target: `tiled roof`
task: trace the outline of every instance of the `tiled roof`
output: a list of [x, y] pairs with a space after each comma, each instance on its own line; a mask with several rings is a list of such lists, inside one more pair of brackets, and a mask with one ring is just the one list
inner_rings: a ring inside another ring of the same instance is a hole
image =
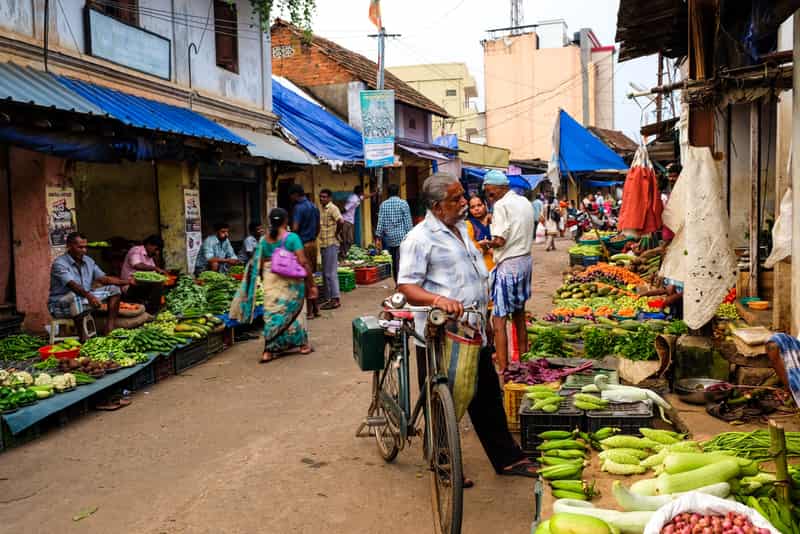
[[[312, 34], [311, 38], [311, 46], [315, 46], [323, 53], [372, 89], [377, 89], [377, 64], [364, 56], [350, 50], [329, 40]], [[446, 110], [417, 91], [394, 75], [387, 68], [384, 75], [384, 88], [395, 90], [395, 96], [397, 100], [411, 106], [423, 109], [441, 117], [450, 117]], [[302, 39], [306, 39], [306, 35], [302, 29], [282, 19], [277, 19], [272, 26], [273, 29], [283, 27]]]
[[589, 126], [588, 130], [603, 141], [607, 145], [618, 154], [623, 155], [630, 153], [634, 153], [638, 147], [637, 143], [620, 131], [600, 128], [599, 127]]

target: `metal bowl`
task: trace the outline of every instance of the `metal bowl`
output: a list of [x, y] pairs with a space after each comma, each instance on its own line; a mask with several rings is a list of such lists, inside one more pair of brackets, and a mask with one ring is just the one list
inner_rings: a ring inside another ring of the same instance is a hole
[[719, 402], [727, 398], [731, 393], [733, 388], [715, 391], [706, 391], [709, 386], [726, 383], [724, 381], [707, 378], [691, 378], [678, 380], [675, 384], [674, 389], [679, 398], [683, 401], [691, 404], [706, 405], [704, 404]]

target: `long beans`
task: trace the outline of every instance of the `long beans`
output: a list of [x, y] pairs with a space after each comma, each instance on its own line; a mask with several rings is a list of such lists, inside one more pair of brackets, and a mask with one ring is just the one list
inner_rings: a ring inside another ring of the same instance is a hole
[[[721, 451], [733, 451], [740, 457], [759, 460], [771, 458], [770, 449], [771, 445], [769, 432], [765, 430], [756, 430], [751, 432], [725, 432], [702, 444], [704, 452]], [[800, 456], [800, 432], [786, 432], [787, 456]]]
[[40, 338], [24, 334], [18, 334], [9, 336], [0, 340], [0, 360], [25, 360], [37, 356], [37, 350], [41, 347], [46, 345], [46, 342]]

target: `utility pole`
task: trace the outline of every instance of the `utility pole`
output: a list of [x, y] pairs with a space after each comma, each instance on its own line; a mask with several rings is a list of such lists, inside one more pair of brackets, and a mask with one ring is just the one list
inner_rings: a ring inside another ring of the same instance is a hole
[[513, 29], [512, 30], [512, 34], [517, 34], [521, 31], [515, 28], [522, 26], [524, 22], [523, 5], [523, 0], [510, 0], [510, 25]]
[[[372, 34], [368, 37], [378, 37], [378, 58], [377, 81], [377, 90], [383, 90], [384, 88], [385, 51], [385, 39], [388, 37], [400, 37], [402, 34], [387, 34], [385, 29], [382, 25], [378, 34]], [[376, 170], [377, 190], [378, 198], [380, 198], [382, 193], [383, 177], [383, 168], [379, 166]]]
[[[658, 92], [656, 98], [656, 122], [661, 124], [662, 118], [662, 106], [663, 96], [661, 92]], [[663, 56], [661, 51], [659, 51], [658, 56], [658, 63], [657, 86], [661, 87], [663, 83]]]

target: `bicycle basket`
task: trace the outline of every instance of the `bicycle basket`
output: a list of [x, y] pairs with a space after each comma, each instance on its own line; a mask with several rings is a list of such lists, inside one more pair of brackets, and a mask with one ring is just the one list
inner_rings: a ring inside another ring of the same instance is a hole
[[481, 336], [477, 335], [471, 339], [457, 333], [447, 331], [444, 340], [444, 353], [442, 359], [442, 368], [448, 379], [448, 383], [452, 393], [457, 421], [461, 419], [474, 396], [476, 391], [478, 366], [481, 348]]

